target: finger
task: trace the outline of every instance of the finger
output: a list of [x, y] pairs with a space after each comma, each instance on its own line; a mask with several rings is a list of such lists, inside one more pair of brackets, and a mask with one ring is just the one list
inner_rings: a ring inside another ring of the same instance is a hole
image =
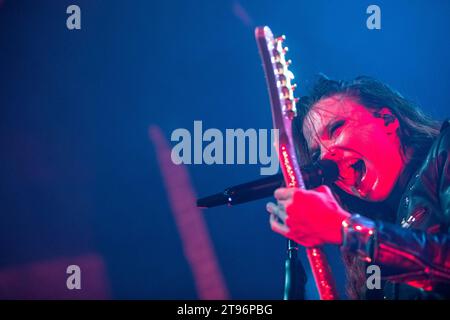
[[268, 202], [266, 206], [267, 211], [274, 215], [276, 215], [284, 224], [284, 222], [286, 219], [287, 215], [285, 211], [282, 207], [271, 202]]
[[266, 205], [266, 209], [269, 213], [274, 214], [274, 211], [277, 209], [274, 207], [278, 206], [272, 202], [268, 202]]
[[296, 189], [294, 188], [277, 188], [274, 193], [274, 197], [278, 200], [286, 200], [291, 198]]
[[292, 200], [279, 200], [277, 201], [278, 207], [279, 205], [282, 209], [282, 210], [286, 211], [286, 207], [291, 203], [292, 203]]
[[276, 217], [273, 213], [272, 215], [271, 213], [270, 220], [271, 229], [276, 232], [284, 236], [289, 232], [289, 228], [285, 225], [278, 222], [277, 219], [277, 215]]

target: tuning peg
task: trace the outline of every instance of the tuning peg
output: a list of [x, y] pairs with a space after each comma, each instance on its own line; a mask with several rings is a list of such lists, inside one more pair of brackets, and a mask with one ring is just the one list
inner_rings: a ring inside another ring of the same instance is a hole
[[274, 70], [275, 75], [279, 76], [279, 77], [284, 75], [284, 71], [285, 72], [283, 68], [278, 68]]
[[292, 121], [296, 116], [296, 111], [295, 111], [291, 109], [285, 111], [285, 115], [288, 119]]
[[296, 110], [295, 105], [294, 105], [292, 100], [290, 99], [285, 99], [285, 102], [284, 115], [290, 119], [291, 121], [296, 115]]
[[297, 88], [297, 84], [293, 84], [292, 86], [291, 84], [291, 90], [293, 91]]
[[285, 69], [284, 65], [280, 62], [277, 62], [276, 65], [276, 74], [279, 75], [283, 74], [285, 70]]
[[276, 38], [275, 39], [276, 42], [281, 42], [285, 41], [286, 37], [285, 35], [282, 35]]
[[286, 110], [291, 110], [293, 107], [293, 101], [291, 99], [287, 98], [285, 100], [285, 104]]
[[296, 97], [295, 99], [294, 97], [294, 102], [297, 103], [299, 102], [300, 98]]
[[292, 60], [290, 59], [286, 61], [286, 66], [290, 66], [292, 64]]
[[285, 76], [292, 80], [293, 79], [296, 77], [294, 75], [288, 68], [285, 73], [287, 75]]
[[277, 86], [279, 87], [284, 86], [285, 86], [287, 81], [285, 80], [287, 80], [284, 74], [282, 74], [278, 76]]
[[284, 55], [285, 54], [286, 54], [289, 50], [290, 49], [286, 46], [287, 47], [284, 47], [282, 51]]
[[289, 91], [288, 87], [283, 86], [281, 89], [282, 95], [283, 93], [283, 98], [285, 99], [289, 99], [290, 97], [290, 89]]

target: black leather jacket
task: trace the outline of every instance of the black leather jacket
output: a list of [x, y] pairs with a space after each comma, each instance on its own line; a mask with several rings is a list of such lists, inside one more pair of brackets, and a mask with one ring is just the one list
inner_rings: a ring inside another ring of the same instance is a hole
[[433, 144], [424, 162], [420, 165], [418, 170], [406, 174], [408, 180], [404, 183], [397, 211], [397, 219], [391, 223], [379, 220], [373, 220], [362, 217], [351, 218], [350, 227], [344, 229], [344, 239], [342, 250], [359, 255], [371, 264], [379, 265], [383, 282], [383, 288], [380, 293], [387, 299], [450, 299], [450, 237], [449, 233], [450, 219], [450, 123], [446, 120], [439, 136]]

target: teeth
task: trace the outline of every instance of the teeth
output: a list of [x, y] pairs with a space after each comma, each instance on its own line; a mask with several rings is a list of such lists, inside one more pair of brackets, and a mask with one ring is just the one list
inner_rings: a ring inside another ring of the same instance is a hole
[[346, 165], [348, 166], [352, 166], [358, 162], [360, 160], [358, 159], [349, 159], [351, 160], [347, 160]]
[[343, 169], [344, 168], [351, 168], [360, 160], [358, 159], [351, 159], [347, 160], [341, 163]]

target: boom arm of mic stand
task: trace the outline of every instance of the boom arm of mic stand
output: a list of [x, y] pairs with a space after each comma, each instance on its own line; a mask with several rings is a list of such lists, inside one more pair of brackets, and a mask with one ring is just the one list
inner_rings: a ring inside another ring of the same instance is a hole
[[202, 198], [197, 200], [197, 207], [208, 208], [223, 205], [234, 205], [265, 198], [273, 195], [274, 190], [284, 185], [284, 181], [281, 173], [275, 175], [269, 176], [265, 178], [256, 180], [227, 188], [223, 192]]

